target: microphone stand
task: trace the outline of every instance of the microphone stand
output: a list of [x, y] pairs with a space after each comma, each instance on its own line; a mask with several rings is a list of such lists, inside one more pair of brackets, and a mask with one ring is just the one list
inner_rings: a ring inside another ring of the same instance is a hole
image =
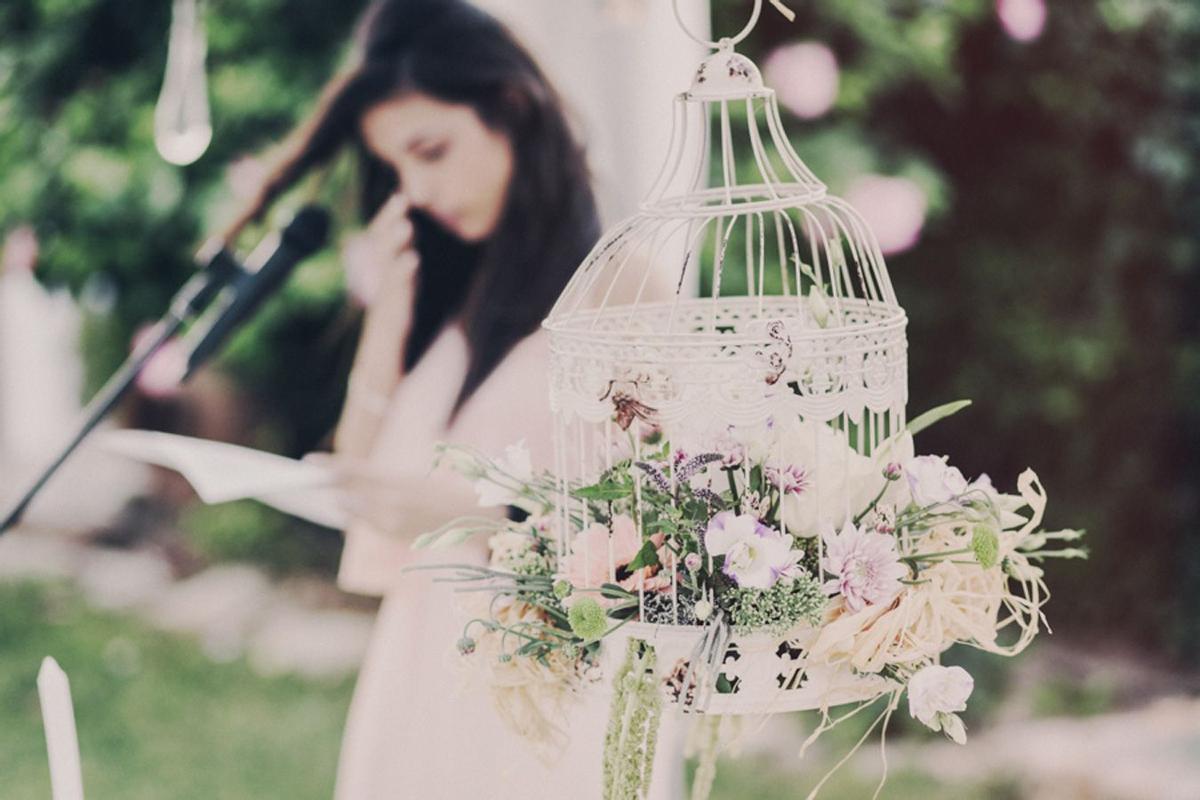
[[[0, 535], [16, 525], [21, 519], [34, 498], [80, 444], [127, 392], [153, 355], [193, 317], [205, 309], [228, 283], [245, 270], [222, 246], [207, 261], [206, 269], [192, 277], [174, 297], [166, 314], [152, 328], [146, 338], [84, 408], [81, 421], [69, 442], [24, 493], [22, 497], [0, 524]], [[203, 264], [207, 254], [220, 244], [210, 244], [203, 248], [198, 259]]]

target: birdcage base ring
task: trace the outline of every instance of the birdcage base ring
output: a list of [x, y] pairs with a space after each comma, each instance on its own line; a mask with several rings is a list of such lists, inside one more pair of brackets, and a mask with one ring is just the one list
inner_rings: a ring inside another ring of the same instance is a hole
[[[849, 664], [808, 664], [808, 651], [818, 632], [806, 624], [783, 633], [755, 632], [734, 633], [721, 654], [718, 670], [705, 681], [688, 672], [689, 662], [705, 631], [705, 627], [634, 622], [623, 624], [603, 640], [602, 659], [605, 674], [614, 674], [631, 638], [651, 645], [656, 649], [657, 677], [667, 702], [666, 707], [677, 712], [722, 715], [751, 715], [825, 709], [842, 704], [868, 702], [888, 692], [893, 686], [881, 675], [856, 672]], [[687, 689], [681, 684], [686, 677]]]

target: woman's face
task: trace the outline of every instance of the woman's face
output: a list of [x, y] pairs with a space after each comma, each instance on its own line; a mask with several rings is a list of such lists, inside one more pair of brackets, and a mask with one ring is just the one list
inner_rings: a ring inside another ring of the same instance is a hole
[[507, 136], [486, 126], [471, 106], [445, 103], [424, 94], [413, 92], [375, 105], [362, 117], [361, 130], [366, 146], [377, 157], [395, 169], [403, 192], [412, 204], [430, 215], [451, 232], [466, 241], [477, 242], [487, 238], [494, 232], [503, 212], [513, 169], [512, 145]]

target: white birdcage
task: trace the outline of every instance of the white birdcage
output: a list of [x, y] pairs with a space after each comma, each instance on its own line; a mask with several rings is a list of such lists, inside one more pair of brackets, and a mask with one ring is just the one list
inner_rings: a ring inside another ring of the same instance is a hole
[[[663, 168], [639, 213], [610, 229], [582, 264], [544, 323], [552, 340], [551, 387], [564, 554], [583, 546], [569, 533], [588, 521], [589, 504], [571, 496], [571, 487], [593, 483], [622, 456], [637, 460], [660, 439], [687, 454], [709, 452], [717, 440], [762, 453], [762, 463], [784, 469], [802, 452], [804, 489], [795, 499], [795, 513], [780, 513], [780, 526], [795, 536], [813, 537], [824, 524], [840, 524], [865, 490], [875, 492], [889, 445], [904, 427], [907, 390], [905, 313], [897, 303], [879, 247], [862, 217], [846, 202], [832, 195], [790, 147], [773, 90], [765, 87], [756, 64], [733, 50], [758, 20], [760, 0], [749, 25], [735, 37], [704, 43], [716, 51], [698, 67], [691, 88], [675, 99], [672, 140]], [[814, 708], [878, 694], [880, 677], [806, 672], [803, 657], [815, 630], [792, 630], [782, 635], [736, 633], [719, 641], [708, 626], [678, 625], [679, 564], [662, 568], [670, 574], [670, 620], [628, 622], [614, 636], [634, 636], [657, 644], [661, 669], [692, 668], [703, 648], [714, 649], [708, 690], [680, 692], [684, 706], [713, 713], [746, 713]], [[607, 550], [584, 555], [608, 565], [609, 581], [617, 580], [611, 538]], [[644, 620], [648, 593], [643, 577], [638, 586], [640, 620]], [[698, 297], [689, 291], [704, 275], [707, 284]], [[620, 643], [608, 643], [607, 651], [621, 653]], [[819, 536], [805, 544], [820, 549]], [[666, 276], [667, 291], [655, 292]]]

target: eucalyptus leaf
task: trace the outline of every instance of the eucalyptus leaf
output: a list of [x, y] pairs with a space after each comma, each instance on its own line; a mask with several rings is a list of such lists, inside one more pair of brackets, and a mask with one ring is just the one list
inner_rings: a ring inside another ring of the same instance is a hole
[[908, 423], [907, 430], [910, 434], [915, 435], [933, 424], [946, 418], [971, 405], [972, 400], [960, 400], [938, 406], [923, 413]]

